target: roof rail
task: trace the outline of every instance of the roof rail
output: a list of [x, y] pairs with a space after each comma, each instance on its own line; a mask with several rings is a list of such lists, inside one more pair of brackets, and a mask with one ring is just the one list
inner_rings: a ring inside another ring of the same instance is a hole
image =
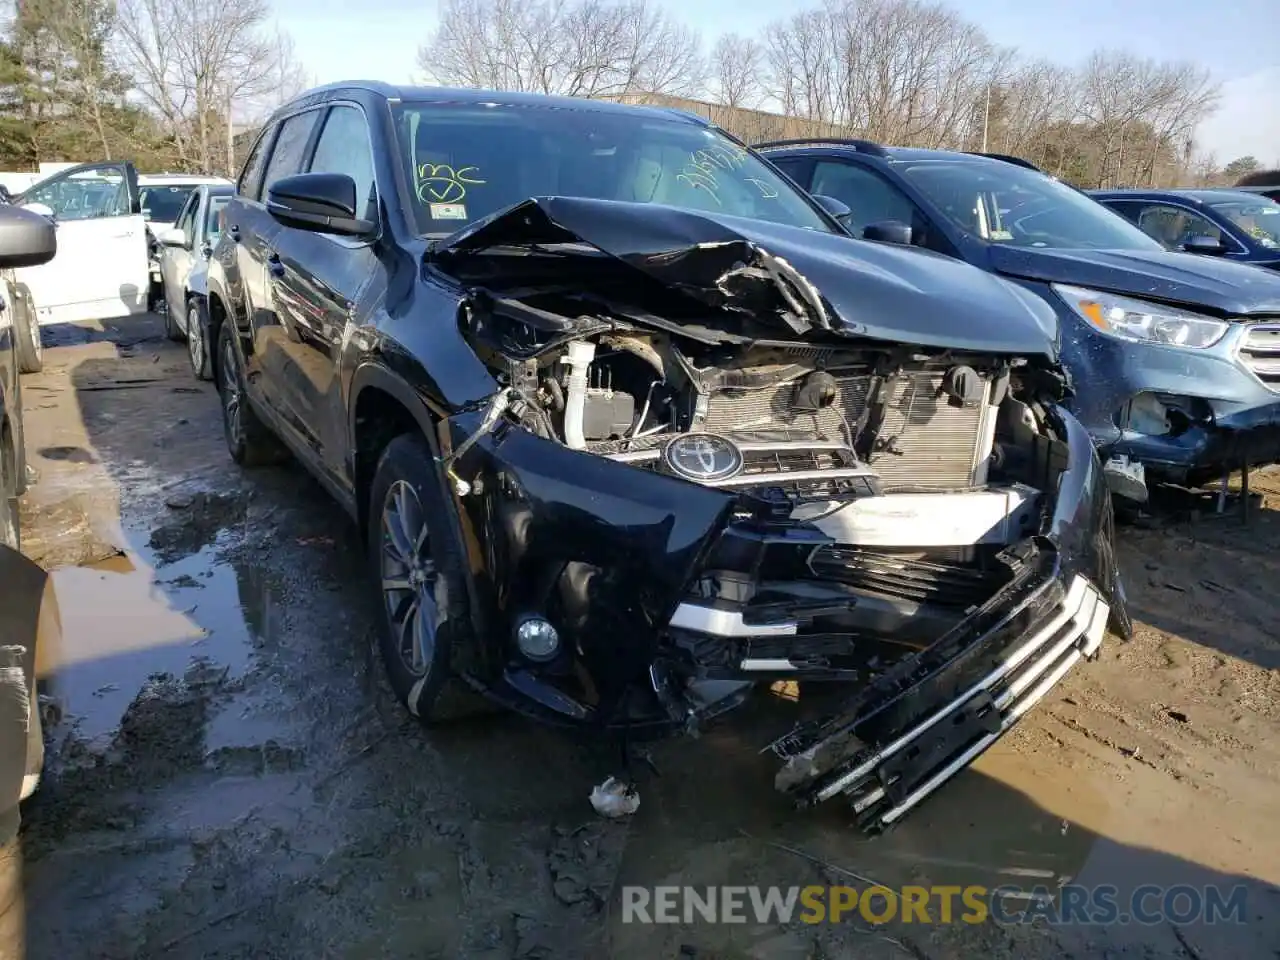
[[778, 147], [825, 144], [831, 144], [852, 147], [859, 152], [879, 157], [885, 157], [889, 156], [888, 152], [882, 145], [866, 139], [833, 137], [807, 137], [764, 142], [755, 144], [753, 148], [758, 150]]
[[1038, 172], [1044, 172], [1043, 170], [1026, 159], [1011, 155], [1006, 154], [977, 151], [967, 151], [968, 154], [998, 160], [1015, 165]]

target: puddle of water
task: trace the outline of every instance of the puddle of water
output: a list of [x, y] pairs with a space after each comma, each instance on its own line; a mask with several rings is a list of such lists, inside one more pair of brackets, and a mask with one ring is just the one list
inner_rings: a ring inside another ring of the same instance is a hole
[[245, 670], [265, 624], [262, 581], [218, 559], [213, 546], [165, 567], [159, 574], [138, 555], [118, 556], [88, 567], [62, 568], [51, 574], [62, 623], [61, 644], [45, 644], [38, 650], [37, 671], [43, 691], [57, 698], [69, 718], [78, 721], [80, 735], [91, 738], [112, 730], [148, 676], [162, 671], [183, 677], [193, 658], [208, 658], [234, 678]]

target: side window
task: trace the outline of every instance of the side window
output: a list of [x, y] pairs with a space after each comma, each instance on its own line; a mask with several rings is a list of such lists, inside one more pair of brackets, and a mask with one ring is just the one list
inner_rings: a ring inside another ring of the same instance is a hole
[[947, 238], [933, 227], [926, 216], [905, 193], [872, 170], [853, 163], [819, 160], [814, 164], [810, 194], [830, 196], [845, 203], [852, 211], [846, 225], [853, 236], [860, 237], [867, 225], [888, 220], [898, 221], [912, 227], [912, 245], [929, 248], [949, 256], [957, 255]]
[[1118, 213], [1131, 223], [1137, 225], [1144, 208], [1143, 204], [1139, 202], [1127, 201], [1104, 201], [1104, 206], [1106, 206], [1114, 212]]
[[210, 198], [206, 213], [205, 236], [205, 242], [212, 246], [216, 243], [217, 239], [222, 234], [224, 213], [229, 198], [225, 195]]
[[192, 190], [175, 224], [176, 228], [181, 229], [185, 232], [188, 244], [193, 242], [196, 212], [199, 204], [199, 191]]
[[371, 145], [367, 123], [363, 112], [354, 106], [338, 105], [330, 109], [319, 137], [308, 171], [320, 173], [342, 173], [351, 176], [356, 185], [357, 214], [364, 219], [376, 220], [378, 207]]
[[1151, 204], [1143, 208], [1137, 219], [1138, 226], [1145, 232], [1171, 249], [1176, 249], [1193, 237], [1209, 237], [1221, 243], [1230, 243], [1218, 227], [1201, 215], [1186, 209], [1163, 204]]
[[236, 189], [237, 194], [251, 200], [258, 199], [265, 159], [266, 149], [271, 140], [274, 131], [274, 127], [264, 130], [254, 145], [245, 163], [239, 178]]
[[319, 113], [317, 109], [289, 117], [282, 123], [263, 177], [262, 186], [264, 192], [278, 179], [301, 172], [305, 151]]
[[57, 219], [65, 221], [121, 216], [129, 215], [128, 188], [123, 170], [120, 166], [112, 164], [90, 167], [27, 191], [22, 198], [22, 203], [40, 203], [50, 208]]
[[918, 216], [915, 204], [897, 188], [869, 169], [849, 163], [819, 160], [815, 165], [810, 193], [817, 195], [826, 195], [840, 200], [850, 207], [852, 214], [848, 223], [856, 237], [869, 224], [887, 220], [895, 220], [914, 226], [923, 219]]
[[776, 159], [768, 158], [776, 167], [803, 188], [805, 186], [807, 161], [801, 158], [780, 158]]

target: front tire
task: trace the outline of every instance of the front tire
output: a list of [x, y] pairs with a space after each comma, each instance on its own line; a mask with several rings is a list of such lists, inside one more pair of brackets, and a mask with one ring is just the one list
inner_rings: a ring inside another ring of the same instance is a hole
[[234, 342], [234, 334], [229, 323], [225, 323], [220, 327], [218, 340], [219, 356], [219, 390], [223, 413], [224, 435], [230, 456], [238, 464], [248, 467], [278, 463], [285, 453], [280, 443], [252, 409], [245, 390], [244, 380]]
[[378, 585], [382, 607], [378, 647], [396, 698], [419, 720], [428, 725], [477, 712], [483, 702], [451, 673], [454, 649], [473, 640], [468, 612], [462, 556], [446, 511], [453, 509], [440, 488], [430, 448], [421, 436], [406, 433], [392, 440], [381, 455], [370, 493], [368, 538], [369, 568]]
[[211, 380], [210, 361], [207, 345], [207, 327], [204, 321], [204, 311], [198, 299], [192, 298], [187, 305], [187, 326], [186, 335], [190, 365], [194, 376], [200, 380]]
[[8, 547], [16, 551], [20, 549], [20, 533], [18, 521], [18, 499], [7, 496], [0, 490], [0, 546]]
[[16, 348], [17, 362], [20, 373], [27, 374], [42, 372], [43, 366], [43, 349], [42, 336], [35, 310], [28, 291], [24, 290], [20, 293], [16, 293], [14, 299], [14, 319], [13, 326]]

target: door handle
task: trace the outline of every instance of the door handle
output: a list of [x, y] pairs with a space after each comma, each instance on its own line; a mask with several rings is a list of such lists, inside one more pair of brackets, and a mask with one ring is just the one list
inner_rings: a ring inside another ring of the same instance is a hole
[[114, 238], [120, 239], [133, 237], [136, 234], [132, 231], [127, 231], [111, 235]]

